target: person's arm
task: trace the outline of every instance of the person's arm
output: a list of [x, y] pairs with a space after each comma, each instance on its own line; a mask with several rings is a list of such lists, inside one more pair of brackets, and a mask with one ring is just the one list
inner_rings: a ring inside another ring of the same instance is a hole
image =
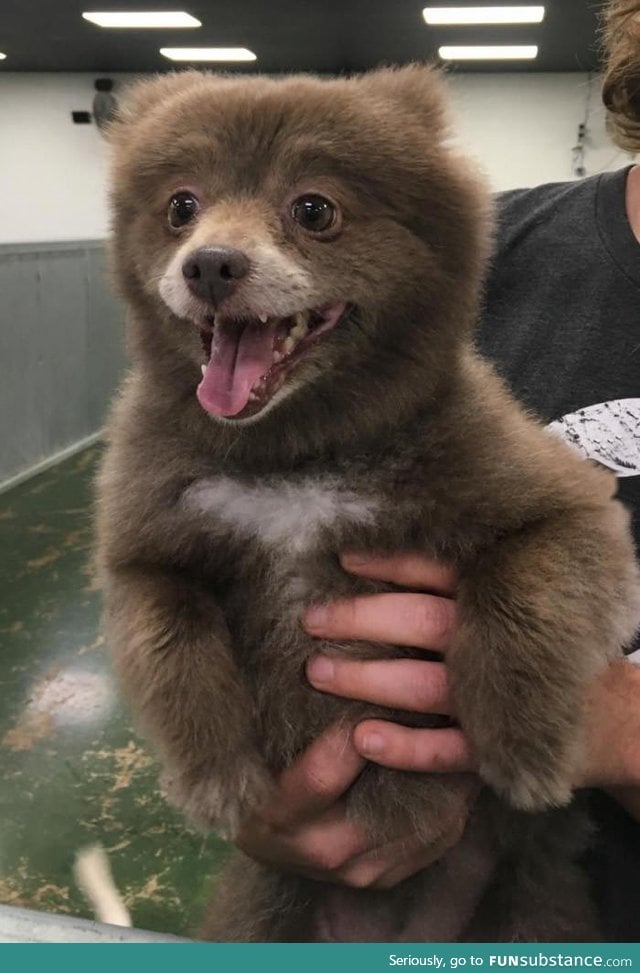
[[587, 732], [587, 756], [583, 780], [579, 783], [604, 789], [623, 806], [634, 819], [640, 821], [640, 668], [626, 660], [620, 660], [612, 665], [593, 683], [586, 710]]

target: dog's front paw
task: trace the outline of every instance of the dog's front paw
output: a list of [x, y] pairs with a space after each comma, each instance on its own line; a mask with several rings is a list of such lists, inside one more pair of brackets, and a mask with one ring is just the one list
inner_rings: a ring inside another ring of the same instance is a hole
[[272, 795], [275, 784], [265, 768], [256, 758], [238, 762], [232, 773], [208, 773], [197, 780], [186, 780], [183, 774], [167, 772], [162, 778], [162, 790], [168, 801], [181, 810], [195, 827], [204, 831], [215, 830], [221, 837], [231, 840], [235, 838], [242, 822], [250, 814], [266, 804]]
[[570, 803], [573, 794], [572, 775], [568, 767], [550, 767], [548, 760], [541, 763], [534, 762], [531, 767], [522, 766], [514, 767], [511, 761], [501, 761], [495, 754], [480, 760], [479, 775], [496, 793], [518, 809], [528, 811], [538, 811], [553, 807], [560, 807]]
[[582, 757], [582, 724], [584, 681], [560, 662], [536, 667], [523, 651], [518, 655], [508, 648], [500, 649], [496, 637], [493, 642], [480, 647], [473, 659], [457, 657], [452, 660], [452, 685], [459, 720], [472, 749], [480, 776], [500, 797], [517, 809], [535, 811], [566, 805], [571, 799]]
[[[480, 776], [496, 793], [515, 808], [528, 811], [537, 811], [565, 805], [570, 802], [579, 764], [580, 736], [576, 723], [579, 716], [578, 705], [571, 714], [567, 709], [557, 707], [544, 693], [532, 690], [529, 699], [514, 706], [514, 701], [494, 697], [491, 706], [491, 693], [485, 694], [484, 705], [461, 719], [463, 727], [472, 744]], [[461, 705], [460, 713], [466, 712]]]

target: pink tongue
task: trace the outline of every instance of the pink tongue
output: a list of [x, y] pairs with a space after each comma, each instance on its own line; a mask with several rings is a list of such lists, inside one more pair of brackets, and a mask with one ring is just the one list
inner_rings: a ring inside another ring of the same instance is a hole
[[214, 336], [211, 357], [197, 390], [197, 396], [201, 405], [208, 413], [223, 416], [233, 416], [241, 412], [247, 404], [251, 390], [256, 381], [268, 371], [273, 362], [273, 340], [278, 320], [273, 320], [265, 324], [250, 322], [224, 328], [217, 327]]

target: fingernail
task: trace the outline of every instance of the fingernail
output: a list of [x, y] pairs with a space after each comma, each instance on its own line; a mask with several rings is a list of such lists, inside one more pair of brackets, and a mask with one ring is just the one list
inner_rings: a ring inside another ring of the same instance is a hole
[[370, 733], [365, 735], [361, 744], [361, 752], [365, 755], [377, 756], [384, 750], [384, 739], [379, 733]]
[[324, 606], [314, 606], [306, 610], [305, 617], [304, 615], [306, 627], [312, 629], [319, 629], [323, 627], [328, 620], [328, 609]]
[[325, 656], [320, 656], [313, 657], [309, 662], [307, 668], [307, 673], [310, 680], [315, 683], [320, 683], [324, 684], [332, 681], [334, 676], [334, 664], [332, 660]]

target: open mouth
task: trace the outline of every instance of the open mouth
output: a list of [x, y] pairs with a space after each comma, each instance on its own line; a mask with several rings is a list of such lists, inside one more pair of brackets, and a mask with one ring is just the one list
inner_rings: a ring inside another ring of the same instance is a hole
[[347, 307], [346, 303], [337, 303], [314, 309], [304, 310], [283, 318], [261, 315], [255, 318], [230, 319], [218, 314], [201, 322], [199, 327], [207, 362], [202, 365], [202, 379], [197, 389], [198, 402], [209, 414], [227, 418], [243, 419], [258, 415], [282, 386], [289, 374], [308, 349], [323, 334], [333, 329], [344, 315]]

